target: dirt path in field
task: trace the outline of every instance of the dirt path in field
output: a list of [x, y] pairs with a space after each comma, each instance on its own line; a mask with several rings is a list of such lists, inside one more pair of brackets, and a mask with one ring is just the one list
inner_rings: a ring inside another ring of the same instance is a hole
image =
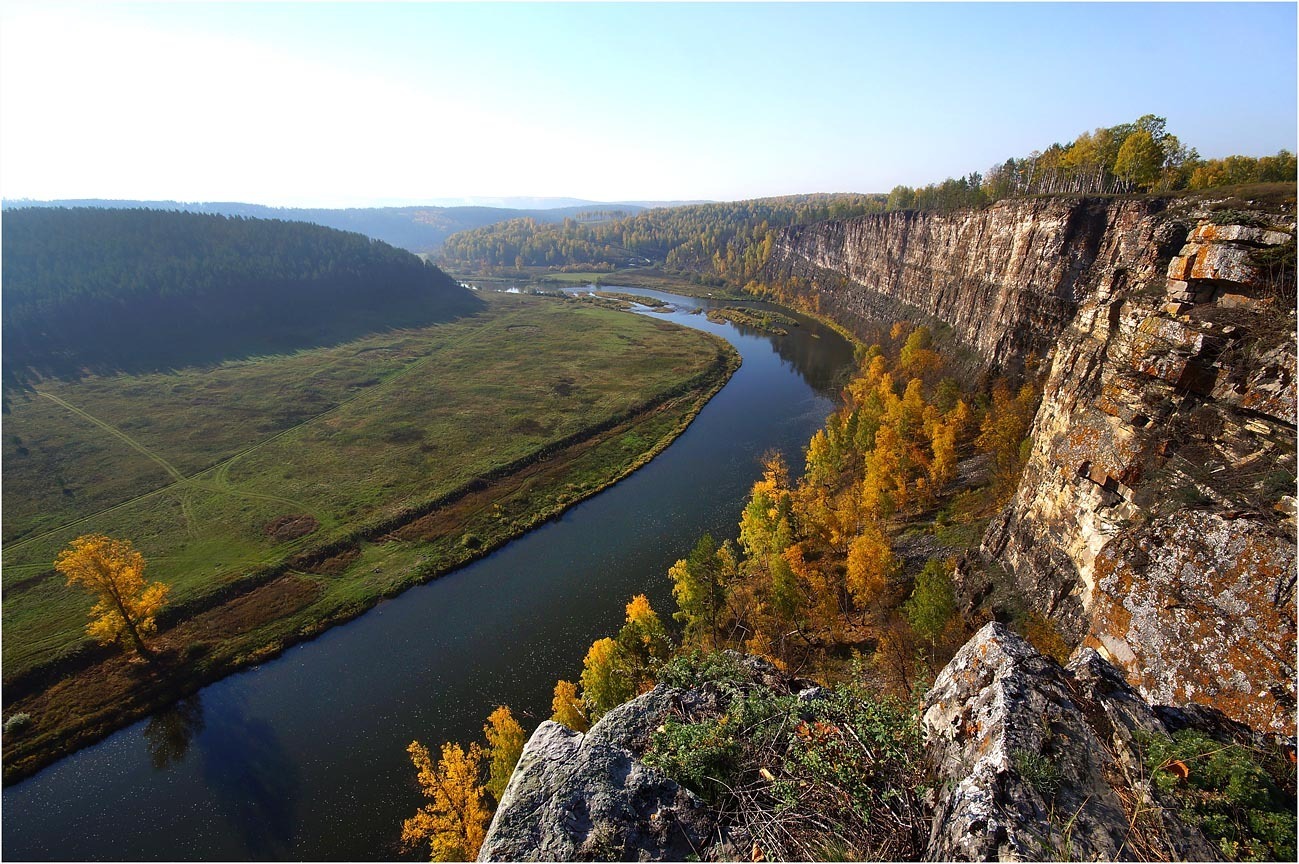
[[[323, 411], [295, 425], [275, 433], [233, 454], [221, 462], [186, 477], [176, 467], [122, 430], [50, 393], [38, 391], [40, 395], [99, 427], [158, 464], [174, 479], [172, 483], [27, 538], [5, 545], [9, 549], [15, 551], [149, 498], [169, 492], [179, 492], [188, 524], [193, 525], [189, 497], [183, 493], [187, 490], [199, 490], [281, 503], [319, 518], [319, 514], [303, 502], [266, 494], [240, 490], [231, 486], [228, 479], [228, 472], [233, 463], [283, 437], [291, 434], [330, 415], [357, 400], [388, 388], [425, 366], [444, 351], [455, 348], [480, 335], [482, 331], [500, 322], [489, 322], [434, 348], [429, 353], [387, 379], [351, 395]], [[198, 479], [210, 473], [211, 482]]]

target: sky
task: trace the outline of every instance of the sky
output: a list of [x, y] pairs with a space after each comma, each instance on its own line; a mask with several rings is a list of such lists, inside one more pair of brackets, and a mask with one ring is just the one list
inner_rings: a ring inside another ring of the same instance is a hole
[[817, 191], [877, 192], [957, 176], [1151, 112], [1167, 118], [1167, 128], [1206, 157], [1296, 150], [1296, 4], [1097, 4], [670, 3], [71, 3], [0, 0], [0, 195], [7, 199], [113, 198], [248, 202], [281, 206], [376, 206], [464, 196], [568, 196], [596, 200], [736, 199]]

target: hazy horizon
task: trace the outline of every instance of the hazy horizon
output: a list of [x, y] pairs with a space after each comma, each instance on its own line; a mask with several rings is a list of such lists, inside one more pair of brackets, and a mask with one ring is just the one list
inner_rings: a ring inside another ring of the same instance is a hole
[[150, 199], [136, 198], [107, 198], [91, 196], [78, 196], [62, 198], [4, 197], [0, 200], [9, 205], [20, 205], [28, 202], [42, 204], [83, 201], [169, 203], [190, 205], [241, 204], [278, 209], [372, 209], [429, 207], [436, 208], [471, 207], [506, 209], [561, 209], [576, 206], [619, 206], [652, 204], [657, 206], [716, 202], [701, 199], [685, 201], [681, 200], [648, 201], [642, 200], [600, 201], [574, 198], [570, 196], [471, 196], [413, 199], [374, 199], [369, 203], [313, 206], [270, 204], [258, 201], [210, 200], [190, 200], [171, 198]]
[[[58, 3], [4, 2], [0, 15], [0, 193], [7, 200], [108, 199], [249, 203], [275, 207], [443, 206], [430, 201], [464, 198], [575, 198], [596, 202], [734, 200], [816, 192], [881, 192], [962, 175], [1151, 112], [1168, 118], [1168, 129], [1207, 158], [1296, 149], [1295, 4], [500, 4]], [[1231, 73], [1197, 71], [1229, 56]]]

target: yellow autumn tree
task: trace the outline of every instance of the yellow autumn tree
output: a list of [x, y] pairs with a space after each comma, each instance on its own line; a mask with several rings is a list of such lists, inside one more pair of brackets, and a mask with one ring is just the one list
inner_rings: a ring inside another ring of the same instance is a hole
[[552, 721], [559, 723], [575, 731], [584, 733], [590, 729], [590, 723], [586, 714], [585, 704], [578, 694], [578, 689], [575, 683], [565, 680], [559, 680], [556, 685], [552, 701]]
[[91, 610], [87, 633], [102, 644], [128, 640], [140, 656], [147, 659], [153, 655], [142, 638], [156, 632], [156, 615], [163, 606], [170, 588], [160, 581], [147, 584], [144, 579], [145, 559], [127, 540], [118, 540], [99, 533], [78, 537], [56, 557], [55, 568], [66, 576], [69, 585], [79, 585], [95, 595], [98, 601]]
[[874, 449], [866, 456], [866, 474], [862, 487], [862, 498], [863, 510], [869, 518], [877, 520], [890, 518], [896, 511], [905, 511], [915, 491], [910, 481], [915, 472], [909, 456], [910, 448], [892, 426], [881, 426], [876, 436]]
[[471, 742], [467, 751], [458, 744], [443, 743], [440, 759], [435, 767], [427, 749], [418, 742], [412, 742], [407, 749], [418, 772], [418, 781], [423, 795], [431, 800], [412, 817], [404, 821], [401, 838], [403, 845], [409, 848], [426, 839], [430, 842], [430, 861], [474, 861], [484, 838], [490, 814], [483, 802], [484, 789], [480, 783], [484, 755], [481, 746]]
[[486, 787], [496, 801], [499, 802], [522, 752], [526, 737], [524, 731], [507, 706], [500, 706], [493, 711], [484, 727], [484, 732], [488, 745], [489, 777]]
[[956, 435], [956, 443], [958, 447], [962, 446], [967, 443], [976, 428], [973, 412], [967, 403], [962, 399], [958, 399], [953, 407], [945, 416], [945, 421], [954, 427]]
[[940, 422], [933, 425], [931, 435], [931, 444], [932, 460], [928, 469], [929, 475], [935, 486], [940, 489], [956, 477], [958, 461], [957, 454], [957, 440], [958, 430], [956, 422]]
[[1041, 396], [1031, 384], [1024, 384], [1016, 395], [1005, 382], [1000, 381], [993, 387], [992, 404], [983, 421], [976, 445], [983, 452], [991, 453], [994, 460], [994, 493], [997, 501], [1004, 501], [1013, 494], [1028, 456], [1025, 444]]
[[785, 550], [783, 556], [793, 576], [807, 598], [808, 623], [832, 633], [838, 633], [838, 614], [841, 610], [842, 579], [838, 577], [838, 569], [823, 557], [808, 559], [804, 543], [796, 543]]
[[834, 440], [826, 430], [818, 430], [809, 441], [806, 456], [806, 466], [803, 482], [810, 485], [829, 487], [836, 481], [842, 470], [842, 455]]
[[936, 374], [943, 366], [943, 357], [932, 349], [932, 337], [928, 328], [921, 326], [913, 330], [900, 350], [898, 358], [898, 370], [905, 375], [918, 378], [924, 378]]
[[763, 477], [752, 486], [750, 499], [742, 515], [740, 526], [740, 544], [749, 559], [760, 564], [765, 557], [780, 554], [793, 542], [791, 489], [788, 469], [780, 453], [772, 452], [763, 457]]
[[603, 638], [593, 643], [584, 659], [584, 666], [580, 680], [588, 718], [592, 721], [597, 720], [610, 710], [628, 700], [636, 693], [622, 661], [617, 643], [611, 638]]
[[885, 613], [891, 608], [890, 581], [898, 569], [898, 563], [888, 538], [874, 523], [868, 523], [850, 545], [847, 557], [847, 587], [855, 606], [863, 612]]

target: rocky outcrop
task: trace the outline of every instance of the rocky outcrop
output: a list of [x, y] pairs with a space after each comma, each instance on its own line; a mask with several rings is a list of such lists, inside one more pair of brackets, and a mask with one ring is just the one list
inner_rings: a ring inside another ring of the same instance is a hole
[[663, 684], [604, 715], [584, 736], [549, 720], [540, 725], [526, 744], [480, 850], [480, 861], [667, 860], [735, 860], [753, 854], [754, 839], [744, 825], [705, 804], [698, 796], [644, 761], [654, 733], [670, 722], [716, 720], [727, 714], [738, 696], [760, 692], [771, 697], [804, 696], [809, 683], [782, 673], [766, 660], [726, 650], [712, 668], [717, 681], [706, 676], [679, 687]]
[[1143, 742], [1196, 722], [1208, 730], [1220, 725], [1213, 712], [1200, 709], [1197, 721], [1176, 713], [1179, 724], [1174, 729], [1127, 683], [1116, 669], [1089, 649], [1079, 653], [1067, 669], [1040, 655], [1020, 637], [996, 623], [987, 625], [967, 643], [942, 672], [923, 701], [923, 725], [939, 779], [939, 793], [927, 858], [931, 860], [1214, 860], [1222, 856], [1195, 828], [1185, 823], [1152, 782]]
[[[1152, 705], [1094, 650], [1084, 648], [1063, 668], [1001, 624], [989, 623], [973, 636], [941, 672], [919, 708], [926, 746], [909, 775], [932, 790], [911, 809], [881, 761], [833, 759], [834, 771], [799, 775], [797, 795], [845, 796], [845, 787], [855, 789], [856, 807], [879, 806], [857, 828], [873, 826], [895, 807], [908, 810], [922, 830], [906, 851], [934, 861], [1037, 860], [1218, 860], [1243, 840], [1201, 808], [1238, 796], [1223, 812], [1259, 828], [1286, 818], [1294, 803], [1271, 785], [1293, 765], [1294, 740], [1256, 734], [1213, 709], [1192, 703], [1180, 708]], [[675, 719], [731, 717], [738, 692], [792, 699], [787, 711], [768, 717], [802, 741], [810, 735], [838, 736], [844, 727], [830, 721], [802, 724], [796, 719], [822, 700], [842, 698], [781, 673], [763, 660], [729, 653], [685, 687], [662, 686], [610, 712], [585, 736], [546, 721], [528, 741], [483, 845], [479, 860], [768, 860], [775, 812], [756, 791], [791, 775], [782, 759], [802, 763], [812, 751], [825, 758], [835, 750], [772, 749], [770, 770], [741, 769], [727, 780], [746, 792], [709, 805], [640, 760], [654, 731]], [[1249, 776], [1247, 790], [1210, 763], [1215, 754], [1231, 751], [1271, 767]], [[882, 743], [868, 731], [872, 711], [847, 710], [862, 724], [844, 735], [868, 754]], [[1285, 830], [1250, 840], [1249, 854], [1266, 858], [1287, 853]], [[752, 716], [729, 732], [775, 742], [750, 724]], [[825, 848], [856, 849], [861, 838], [845, 835]], [[878, 786], [880, 797], [862, 795], [862, 783]], [[1248, 799], [1251, 816], [1229, 809]]]
[[1296, 375], [1293, 273], [1267, 272], [1286, 247], [1293, 268], [1294, 213], [1229, 210], [1207, 199], [1037, 199], [1006, 200], [983, 210], [941, 214], [894, 213], [785, 229], [775, 240], [764, 280], [787, 296], [849, 325], [873, 319], [920, 316], [941, 322], [994, 365], [1013, 367], [1033, 354], [1050, 361], [1026, 470], [1014, 501], [990, 527], [982, 548], [996, 580], [1002, 571], [1027, 606], [1053, 619], [1071, 641], [1094, 649], [1124, 670], [1145, 696], [1161, 702], [1205, 701], [1244, 723], [1280, 731], [1293, 727], [1295, 699], [1295, 467]]
[[670, 688], [660, 687], [608, 713], [585, 736], [550, 720], [542, 723], [527, 742], [481, 848], [480, 861], [683, 860], [698, 858], [699, 850], [711, 841], [715, 826], [710, 812], [698, 797], [638, 759], [653, 729], [658, 726], [677, 693]]
[[1177, 225], [1153, 218], [1167, 206], [1160, 200], [1101, 201], [1092, 199], [1035, 198], [1007, 200], [982, 210], [951, 213], [893, 213], [787, 228], [776, 237], [763, 280], [786, 288], [799, 300], [847, 326], [880, 319], [928, 317], [951, 326], [959, 339], [999, 365], [1015, 365], [1030, 355], [1049, 356], [1060, 333], [1070, 324], [1081, 302], [1101, 285], [1122, 285], [1158, 273], [1186, 234]]

